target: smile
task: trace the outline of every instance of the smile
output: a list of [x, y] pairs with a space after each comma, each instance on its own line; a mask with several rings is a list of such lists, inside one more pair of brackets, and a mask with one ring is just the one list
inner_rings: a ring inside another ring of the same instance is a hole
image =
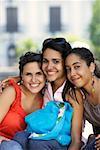
[[71, 78], [72, 82], [76, 82], [81, 78], [72, 78], [72, 80]]
[[57, 72], [55, 71], [50, 71], [52, 72], [47, 72], [48, 75], [53, 75]]
[[39, 82], [38, 84], [31, 84], [31, 87], [38, 87], [39, 86]]

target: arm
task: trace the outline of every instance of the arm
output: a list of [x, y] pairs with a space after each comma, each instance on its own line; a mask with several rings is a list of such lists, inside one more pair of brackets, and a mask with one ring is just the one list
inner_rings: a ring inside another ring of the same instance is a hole
[[80, 92], [77, 92], [77, 100], [79, 101], [73, 100], [69, 95], [68, 99], [74, 109], [74, 111], [72, 121], [72, 127], [71, 134], [72, 140], [68, 150], [80, 150], [81, 144], [82, 127], [83, 113], [83, 107], [82, 94], [81, 96]]
[[8, 86], [10, 87], [5, 88], [0, 96], [0, 124], [4, 118], [9, 110], [11, 105], [13, 102], [15, 98], [16, 93], [15, 92], [14, 88], [12, 86]]
[[[13, 102], [15, 98], [15, 91], [13, 87], [9, 86], [10, 87], [5, 88], [0, 96], [0, 125], [1, 123], [8, 112], [10, 108], [10, 107]], [[10, 140], [2, 136], [0, 136], [0, 142], [3, 140]], [[1, 131], [2, 129], [4, 127], [1, 127]]]
[[9, 77], [1, 81], [0, 82], [0, 94], [2, 94], [3, 89], [7, 87], [9, 84], [9, 80], [12, 79], [16, 82], [16, 83], [20, 81], [20, 77], [18, 76], [11, 76], [13, 77]]

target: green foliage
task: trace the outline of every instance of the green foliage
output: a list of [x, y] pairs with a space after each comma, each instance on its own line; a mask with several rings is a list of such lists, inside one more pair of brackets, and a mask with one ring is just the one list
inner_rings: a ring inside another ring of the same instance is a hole
[[99, 60], [100, 62], [100, 46], [95, 47], [97, 46], [95, 46], [94, 55], [95, 53], [95, 58]]
[[28, 51], [31, 51], [36, 52], [38, 48], [38, 44], [37, 43], [32, 41], [32, 39], [26, 39], [22, 41], [21, 40], [18, 44], [17, 42], [16, 54], [17, 52], [17, 57], [21, 56], [22, 54]]
[[95, 48], [95, 53], [99, 60], [100, 60], [100, 0], [95, 0], [93, 7], [93, 14], [90, 26], [90, 38]]

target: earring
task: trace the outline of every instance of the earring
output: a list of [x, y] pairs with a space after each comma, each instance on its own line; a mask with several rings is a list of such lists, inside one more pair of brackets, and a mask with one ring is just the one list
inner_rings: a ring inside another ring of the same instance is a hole
[[21, 80], [20, 83], [23, 84], [23, 80]]
[[92, 88], [92, 93], [96, 92], [95, 91], [94, 84], [94, 72], [92, 72], [92, 84], [91, 82]]

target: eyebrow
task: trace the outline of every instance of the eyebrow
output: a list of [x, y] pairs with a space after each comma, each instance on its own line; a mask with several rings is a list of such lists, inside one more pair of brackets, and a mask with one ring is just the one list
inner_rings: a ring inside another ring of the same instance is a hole
[[82, 64], [80, 62], [76, 62], [71, 65]]
[[61, 61], [63, 59], [55, 58], [51, 59], [53, 60], [57, 60]]
[[[82, 64], [80, 62], [76, 62], [71, 65]], [[69, 67], [67, 64], [66, 67]]]
[[[51, 60], [56, 61], [54, 60], [61, 61], [63, 60], [59, 58], [52, 58]], [[48, 58], [44, 58], [42, 59], [48, 60]]]

